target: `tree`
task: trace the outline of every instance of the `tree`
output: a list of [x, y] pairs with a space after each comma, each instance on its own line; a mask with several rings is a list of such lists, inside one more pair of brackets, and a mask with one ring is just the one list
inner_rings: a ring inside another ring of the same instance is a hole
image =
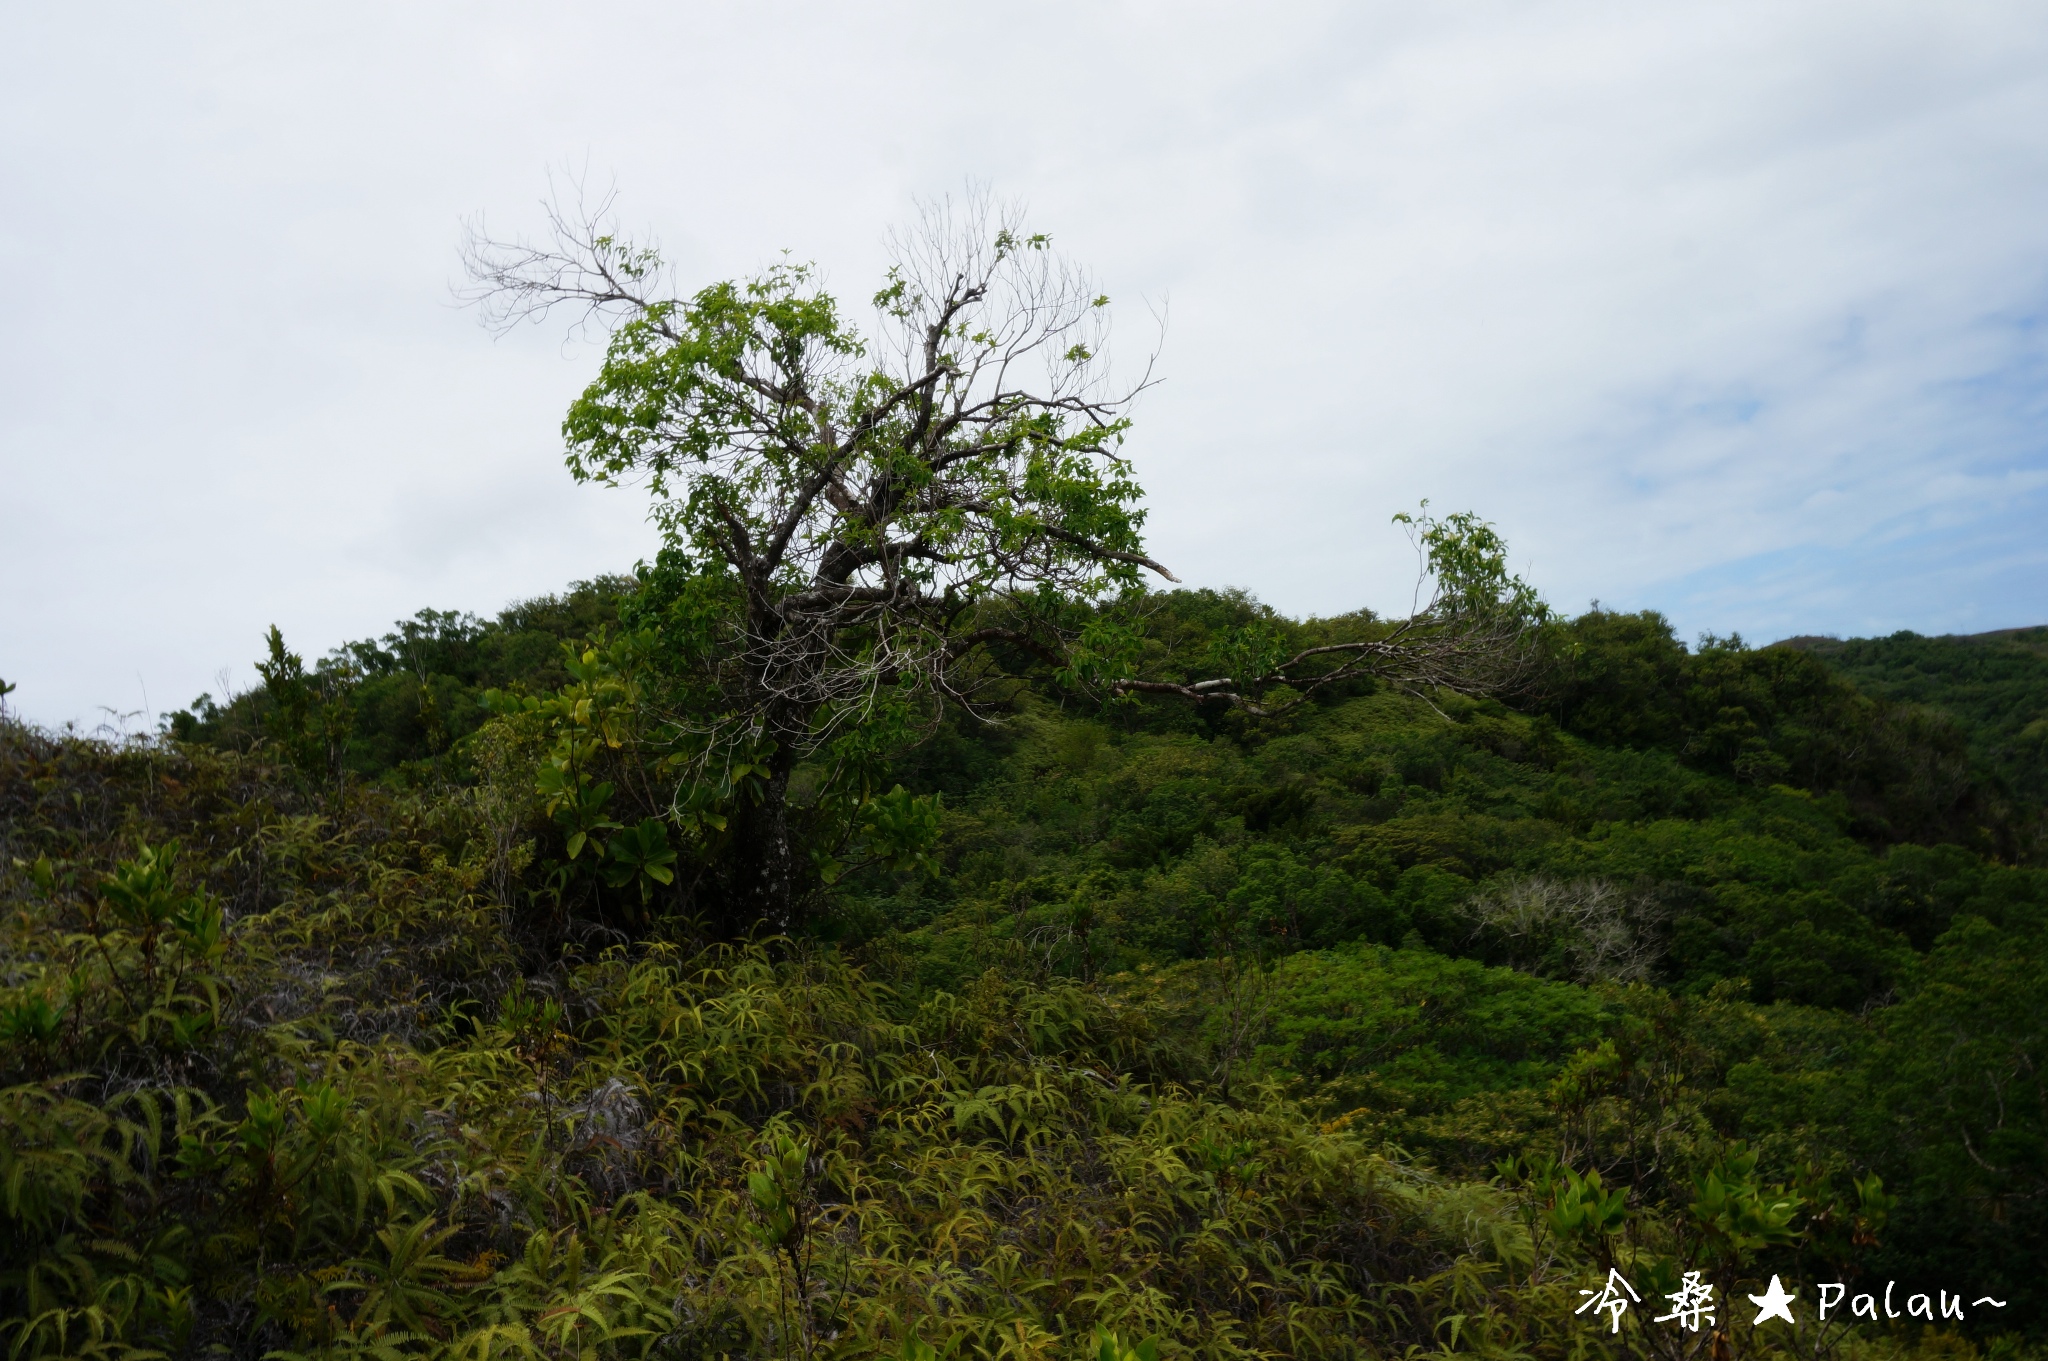
[[[1113, 670], [1106, 686], [1113, 695], [1160, 694], [1232, 708], [1257, 718], [1275, 718], [1308, 701], [1318, 690], [1370, 677], [1426, 698], [1433, 691], [1478, 695], [1513, 689], [1528, 678], [1536, 653], [1530, 645], [1553, 616], [1535, 589], [1508, 569], [1506, 544], [1495, 527], [1469, 511], [1433, 516], [1425, 499], [1419, 514], [1395, 514], [1394, 521], [1407, 527], [1418, 558], [1418, 572], [1411, 614], [1401, 620], [1384, 620], [1367, 611], [1321, 623], [1305, 647], [1299, 635], [1260, 619], [1229, 633], [1209, 658], [1219, 674], [1196, 679], [1147, 679]], [[1135, 651], [1124, 638], [1119, 661]]]
[[354, 727], [353, 691], [360, 675], [349, 659], [325, 658], [309, 673], [301, 656], [288, 650], [276, 625], [271, 626], [266, 637], [268, 659], [255, 664], [271, 706], [264, 720], [270, 736], [286, 759], [316, 784], [331, 779], [339, 790], [343, 785], [345, 747]]
[[[1118, 386], [1107, 363], [1108, 298], [1011, 208], [979, 195], [927, 205], [914, 229], [895, 235], [872, 331], [855, 328], [809, 266], [783, 260], [754, 277], [676, 296], [657, 253], [626, 240], [596, 212], [549, 206], [551, 239], [537, 245], [471, 232], [465, 261], [487, 324], [502, 329], [569, 307], [609, 332], [603, 366], [564, 419], [570, 470], [581, 481], [645, 483], [667, 544], [633, 609], [656, 626], [672, 687], [661, 717], [680, 787], [673, 811], [689, 816], [712, 805], [738, 876], [727, 880], [735, 920], [791, 925], [803, 870], [791, 821], [792, 779], [806, 760], [823, 769], [808, 797], [836, 809], [842, 832], [880, 806], [873, 780], [886, 749], [934, 726], [944, 703], [977, 709], [996, 685], [1030, 666], [1113, 696], [1163, 690], [1265, 710], [1254, 696], [1380, 670], [1420, 684], [1454, 682], [1457, 631], [1419, 622], [1290, 657], [1256, 655], [1235, 677], [1170, 686], [1134, 675], [1134, 635], [1098, 606], [1141, 587], [1142, 570], [1177, 580], [1143, 550], [1141, 494], [1122, 449], [1132, 400], [1149, 385], [1151, 369]], [[1452, 571], [1450, 600], [1476, 602], [1490, 558], [1473, 557], [1469, 524], [1425, 521], [1422, 537]]]
[[588, 215], [551, 209], [552, 241], [537, 247], [472, 235], [466, 258], [488, 321], [502, 328], [570, 304], [611, 329], [603, 367], [564, 420], [571, 472], [581, 481], [645, 480], [667, 541], [672, 627], [709, 683], [706, 707], [667, 715], [689, 757], [687, 780], [724, 789], [744, 767], [733, 847], [753, 871], [742, 891], [766, 921], [787, 925], [798, 871], [788, 818], [789, 784], [798, 763], [867, 724], [900, 722], [903, 709], [943, 698], [973, 705], [986, 675], [977, 655], [996, 643], [1056, 656], [1058, 622], [1072, 607], [1137, 585], [1140, 568], [1172, 576], [1142, 552], [1140, 492], [1121, 450], [1130, 403], [1146, 380], [1113, 387], [1105, 356], [1109, 300], [1010, 209], [980, 197], [929, 206], [915, 229], [897, 237], [871, 335], [856, 330], [809, 266], [780, 262], [749, 281], [718, 283], [683, 298], [665, 290], [661, 261]]

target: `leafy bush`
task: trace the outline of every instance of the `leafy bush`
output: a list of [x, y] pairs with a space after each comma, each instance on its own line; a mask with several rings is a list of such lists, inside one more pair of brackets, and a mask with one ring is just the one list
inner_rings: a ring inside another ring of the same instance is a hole
[[[277, 647], [276, 684], [152, 740], [112, 746], [0, 723], [0, 1316], [11, 1355], [460, 1356], [1178, 1356], [1657, 1352], [1638, 1324], [1613, 1343], [1571, 1312], [1610, 1265], [1662, 1292], [1698, 1269], [1727, 1297], [1770, 1276], [1966, 1279], [2011, 1300], [2005, 1326], [2041, 1326], [2038, 1048], [2048, 876], [1905, 809], [1880, 787], [1941, 762], [1870, 736], [1923, 729], [1801, 664], [1723, 644], [1688, 654], [1642, 616], [1587, 621], [1562, 709], [1337, 686], [1278, 722], [1140, 702], [1081, 713], [1019, 690], [997, 727], [948, 720], [923, 747], [866, 749], [861, 801], [792, 808], [812, 840], [822, 911], [804, 940], [752, 938], [719, 916], [719, 806], [674, 801], [636, 688], [665, 626], [633, 614], [608, 630], [585, 602], [530, 629], [433, 619], [308, 669]], [[1315, 633], [1240, 598], [1193, 592], [1135, 602], [1160, 671], [1257, 626], [1295, 646]], [[442, 647], [399, 738], [378, 690], [404, 646]], [[1923, 1344], [1866, 1330], [1828, 1344], [1873, 1353]], [[1739, 1319], [1728, 1345], [1770, 1352]]]

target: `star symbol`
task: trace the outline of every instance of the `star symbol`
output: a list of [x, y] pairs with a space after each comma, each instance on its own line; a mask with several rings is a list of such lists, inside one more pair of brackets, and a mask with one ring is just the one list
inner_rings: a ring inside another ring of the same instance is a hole
[[1757, 1326], [1772, 1318], [1781, 1318], [1789, 1324], [1795, 1323], [1789, 1308], [1790, 1303], [1796, 1298], [1796, 1294], [1784, 1291], [1778, 1276], [1774, 1274], [1766, 1294], [1747, 1296], [1751, 1301], [1761, 1309], [1752, 1325]]

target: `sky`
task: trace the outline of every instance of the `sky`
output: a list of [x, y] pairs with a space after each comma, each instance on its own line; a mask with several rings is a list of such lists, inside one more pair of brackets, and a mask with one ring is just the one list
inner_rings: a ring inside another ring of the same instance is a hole
[[1101, 279], [1116, 308], [1120, 360], [1143, 360], [1165, 315], [1160, 385], [1143, 397], [1129, 448], [1150, 498], [1149, 547], [1190, 584], [1242, 587], [1294, 615], [1407, 604], [1414, 557], [1389, 518], [1423, 500], [1496, 521], [1522, 570], [1558, 606], [1662, 609], [1684, 636], [1971, 632], [2048, 620], [2048, 8], [2028, 0], [1678, 5], [1480, 0], [1359, 4], [664, 4], [34, 5], [10, 0], [0, 18], [0, 674], [32, 721], [140, 731], [201, 693], [248, 687], [269, 625], [310, 657], [427, 607], [487, 613], [652, 555], [642, 495], [573, 484], [562, 466], [559, 420], [600, 356], [556, 325], [493, 338], [455, 298], [464, 221], [530, 232], [552, 177], [617, 188], [621, 223], [659, 246], [688, 286], [751, 273], [789, 250], [864, 299], [917, 200], [985, 182]]

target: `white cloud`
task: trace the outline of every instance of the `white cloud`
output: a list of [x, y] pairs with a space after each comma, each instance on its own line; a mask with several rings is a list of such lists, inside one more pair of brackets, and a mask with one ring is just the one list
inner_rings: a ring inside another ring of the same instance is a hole
[[1142, 332], [1141, 295], [1172, 297], [1166, 385], [1146, 399], [1137, 442], [1158, 554], [1198, 582], [1244, 584], [1295, 611], [1400, 602], [1410, 561], [1386, 517], [1425, 496], [1497, 518], [1554, 599], [1669, 607], [1684, 628], [1778, 632], [2013, 625], [2048, 617], [2037, 516], [2046, 511], [2042, 324], [2048, 297], [2048, 12], [2023, 3], [1769, 5], [1522, 4], [1261, 6], [357, 6], [320, 12], [217, 6], [18, 10], [0, 43], [0, 247], [10, 267], [0, 339], [1, 669], [37, 718], [88, 716], [95, 704], [180, 703], [253, 654], [268, 622], [315, 651], [425, 605], [484, 609], [633, 561], [652, 544], [632, 496], [573, 487], [560, 469], [555, 424], [594, 356], [541, 332], [494, 344], [447, 302], [459, 218], [527, 221], [548, 165], [588, 160], [693, 280], [746, 271], [785, 246], [819, 259], [848, 294], [863, 294], [911, 197], [987, 177], [1103, 276]]

